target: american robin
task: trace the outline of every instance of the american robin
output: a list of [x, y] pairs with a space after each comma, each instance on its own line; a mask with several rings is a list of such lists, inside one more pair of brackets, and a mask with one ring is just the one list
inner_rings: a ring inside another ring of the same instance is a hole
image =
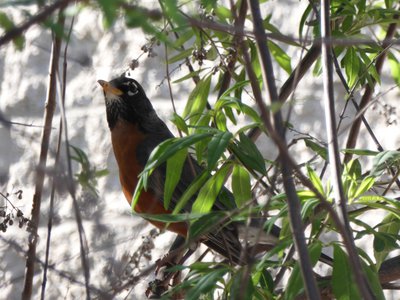
[[[150, 101], [147, 97], [141, 85], [135, 80], [124, 74], [108, 82], [103, 80], [98, 81], [104, 90], [107, 119], [111, 134], [112, 144], [115, 156], [119, 169], [119, 176], [123, 192], [130, 205], [138, 180], [138, 176], [143, 170], [153, 149], [162, 142], [174, 137], [166, 125], [157, 115]], [[212, 249], [221, 254], [235, 263], [240, 263], [242, 246], [238, 238], [238, 228], [236, 223], [222, 224], [219, 228], [207, 233], [202, 242]], [[168, 214], [172, 211], [164, 209], [163, 200], [163, 191], [166, 174], [166, 165], [162, 165], [152, 172], [147, 190], [142, 192], [134, 210], [139, 213], [154, 214]], [[173, 209], [184, 192], [202, 169], [193, 159], [188, 158], [184, 164], [182, 174], [171, 200], [171, 209]], [[170, 223], [166, 228], [186, 238], [188, 230], [188, 223], [183, 222], [179, 223]], [[216, 211], [225, 211], [229, 209], [218, 197], [212, 209]], [[233, 207], [235, 204], [233, 195], [224, 187], [223, 192]], [[165, 228], [165, 223], [150, 220], [151, 223], [159, 228]], [[195, 197], [182, 209], [189, 213]]]

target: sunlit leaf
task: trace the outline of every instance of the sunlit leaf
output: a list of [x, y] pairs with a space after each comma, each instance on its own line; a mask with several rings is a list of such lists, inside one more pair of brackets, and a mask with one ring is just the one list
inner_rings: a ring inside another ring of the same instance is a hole
[[[297, 295], [304, 291], [304, 282], [300, 270], [299, 263], [297, 262], [294, 267], [288, 281], [286, 290], [284, 296], [284, 300], [290, 300], [295, 299]], [[316, 264], [321, 254], [322, 249], [322, 245], [319, 241], [309, 246], [309, 254], [311, 259], [312, 265]]]
[[235, 273], [232, 279], [230, 291], [230, 300], [242, 299], [245, 300], [250, 300], [254, 299], [253, 295], [255, 291], [254, 289], [253, 282], [251, 279], [250, 272], [246, 269], [250, 267], [248, 266], [244, 267], [243, 267]]
[[[172, 64], [176, 62], [180, 61], [191, 56], [192, 52], [193, 52], [193, 48], [190, 48], [183, 50], [178, 53], [174, 56], [169, 58], [168, 60], [168, 64]], [[196, 74], [195, 72], [193, 75]], [[186, 74], [185, 78], [187, 76]], [[188, 78], [190, 78], [189, 76]]]
[[369, 176], [365, 178], [364, 178], [360, 185], [358, 187], [356, 191], [353, 196], [355, 198], [356, 198], [360, 196], [371, 189], [371, 188], [374, 184], [375, 183], [375, 179], [373, 177]]
[[307, 166], [307, 168], [308, 176], [310, 180], [321, 195], [324, 195], [324, 189], [322, 183], [322, 182], [319, 177], [311, 167]]
[[332, 286], [333, 292], [337, 300], [343, 300], [360, 299], [360, 296], [357, 287], [353, 278], [352, 272], [349, 261], [347, 255], [338, 244], [333, 244], [334, 252], [334, 259], [332, 277]]
[[374, 254], [376, 261], [376, 268], [379, 270], [382, 263], [387, 257], [390, 252], [396, 247], [397, 238], [400, 230], [400, 220], [394, 215], [390, 213], [383, 219], [381, 223], [382, 225], [378, 227], [378, 232], [383, 234], [390, 235], [385, 240], [385, 236], [381, 236], [381, 241], [383, 245], [380, 249], [376, 249], [375, 244], [375, 239], [374, 242]]
[[348, 153], [361, 156], [374, 156], [381, 152], [375, 151], [374, 151], [367, 149], [342, 149], [344, 150], [340, 150], [344, 153]]
[[240, 139], [237, 145], [231, 145], [231, 149], [240, 161], [247, 167], [263, 174], [265, 174], [266, 171], [264, 159], [256, 146], [247, 136], [242, 133], [239, 134]]
[[276, 44], [270, 40], [269, 39], [268, 44], [268, 45], [272, 55], [279, 65], [280, 66], [289, 74], [292, 72], [291, 63], [291, 59], [289, 55], [284, 51]]
[[169, 176], [166, 176], [164, 188], [164, 209], [168, 209], [170, 205], [170, 201], [176, 186], [180, 180], [183, 167], [186, 160], [188, 151], [184, 148], [176, 153], [167, 160], [166, 169], [166, 174]]
[[190, 240], [195, 240], [197, 239], [206, 233], [211, 231], [212, 230], [218, 230], [220, 229], [215, 226], [220, 224], [219, 223], [224, 217], [225, 216], [223, 212], [211, 212], [213, 213], [208, 213], [201, 217], [197, 219], [192, 220], [195, 221], [190, 224], [188, 237]]
[[252, 195], [251, 191], [251, 187], [250, 176], [247, 170], [240, 165], [235, 165], [233, 169], [232, 176], [232, 189], [237, 207], [242, 207], [242, 205], [246, 202], [251, 199]]
[[399, 85], [400, 87], [400, 63], [397, 59], [393, 54], [389, 52], [388, 57], [389, 64], [392, 76], [397, 85]]
[[186, 123], [184, 119], [178, 115], [179, 114], [174, 113], [171, 119], [171, 121], [175, 124], [177, 128], [186, 134], [188, 134], [188, 128]]
[[221, 189], [225, 182], [228, 173], [230, 169], [230, 165], [225, 165], [214, 174], [205, 184], [200, 190], [198, 195], [192, 207], [192, 212], [196, 212], [205, 213], [210, 211]]
[[214, 135], [208, 145], [208, 151], [207, 164], [209, 169], [215, 168], [214, 167], [218, 160], [225, 151], [230, 141], [233, 136], [231, 132], [227, 131], [223, 132], [220, 132]]
[[206, 106], [210, 90], [211, 76], [206, 76], [208, 77], [204, 78], [198, 83], [189, 96], [186, 106], [183, 113], [184, 119], [190, 115], [191, 117], [190, 123], [193, 124], [200, 118], [200, 115], [204, 110]]
[[342, 61], [342, 63], [345, 69], [347, 77], [348, 84], [351, 88], [355, 84], [358, 79], [359, 75], [360, 67], [360, 60], [358, 56], [357, 57], [357, 53], [353, 47], [350, 47], [347, 51]]
[[318, 144], [310, 139], [304, 139], [304, 141], [307, 147], [309, 148], [325, 160], [327, 160], [328, 156], [327, 148]]
[[381, 175], [385, 169], [391, 166], [400, 162], [400, 153], [399, 151], [391, 150], [386, 150], [388, 151], [383, 151], [376, 155], [373, 161], [373, 166], [371, 172], [370, 171], [371, 176], [372, 176], [376, 177]]
[[215, 284], [220, 280], [222, 280], [222, 278], [227, 272], [229, 270], [223, 267], [213, 269], [209, 272], [202, 275], [200, 279], [193, 288], [192, 288], [186, 292], [185, 299], [188, 300], [199, 300], [199, 297], [204, 294], [209, 292], [215, 289], [217, 285]]

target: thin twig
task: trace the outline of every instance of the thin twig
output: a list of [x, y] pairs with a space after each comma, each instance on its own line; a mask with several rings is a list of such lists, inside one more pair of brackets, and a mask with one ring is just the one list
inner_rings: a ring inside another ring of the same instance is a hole
[[50, 16], [58, 9], [62, 9], [66, 7], [70, 2], [75, 1], [77, 2], [81, 0], [60, 0], [48, 6], [43, 8], [39, 13], [31, 17], [24, 23], [12, 29], [7, 31], [0, 39], [0, 47], [5, 44], [6, 44], [15, 38], [21, 35], [25, 31], [35, 24], [40, 23], [46, 20]]
[[[229, 88], [230, 82], [232, 78], [232, 74], [238, 57], [238, 53], [236, 50], [232, 55], [232, 56], [227, 66], [222, 78], [220, 88], [218, 94], [219, 99], [223, 93]], [[246, 1], [242, 1], [239, 10], [239, 14], [237, 14], [234, 6], [231, 0], [231, 11], [234, 16], [235, 21], [234, 22], [234, 26], [238, 28], [243, 28], [246, 17], [247, 11], [247, 6]], [[234, 34], [232, 43], [235, 50], [240, 42], [240, 39], [237, 34]]]
[[[311, 260], [307, 248], [304, 231], [304, 226], [301, 217], [301, 212], [300, 201], [298, 198], [292, 176], [292, 168], [282, 154], [280, 149], [280, 161], [284, 187], [287, 196], [289, 216], [294, 241], [296, 250], [299, 256], [299, 264], [305, 285], [305, 289], [307, 294], [310, 299], [320, 299], [320, 295], [313, 272]], [[258, 1], [254, 0], [248, 0], [253, 20], [254, 32], [256, 37], [256, 41], [264, 84], [272, 104], [279, 102], [278, 92], [276, 87], [271, 56], [268, 48], [267, 39], [263, 27], [263, 22]], [[282, 147], [287, 151], [285, 136], [285, 131], [282, 116], [280, 110], [273, 114], [274, 126]], [[266, 106], [261, 99], [257, 99], [257, 105], [261, 111], [266, 110]]]
[[[289, 77], [282, 86], [280, 90], [279, 97], [279, 101], [283, 103], [288, 99], [291, 94], [296, 88], [298, 84], [304, 76], [320, 55], [321, 51], [321, 47], [315, 43], [308, 51], [307, 53], [297, 66], [292, 72]], [[246, 135], [253, 140], [251, 141], [256, 141], [261, 133], [261, 129], [258, 127], [256, 127], [249, 131], [250, 132]]]
[[[343, 119], [344, 114], [348, 105], [349, 101], [351, 101], [356, 110], [360, 117], [366, 129], [376, 146], [378, 151], [382, 152], [384, 149], [380, 143], [378, 139], [372, 129], [354, 98], [354, 96], [344, 77], [343, 73], [340, 66], [337, 58], [332, 51], [333, 60], [335, 67], [336, 72], [342, 84], [346, 91], [349, 95], [350, 99], [346, 101], [345, 107], [343, 109], [340, 115], [340, 120], [337, 127], [337, 132], [339, 131], [341, 123]], [[400, 188], [400, 181], [396, 175], [393, 179], [397, 186]], [[389, 168], [391, 173], [393, 176], [396, 174], [396, 170], [393, 168]], [[325, 167], [327, 163], [326, 161], [324, 167]], [[390, 187], [388, 185], [388, 190]], [[366, 107], [363, 109], [366, 110]], [[369, 102], [372, 103], [372, 101]]]
[[63, 71], [62, 84], [62, 96], [59, 103], [62, 123], [62, 126], [64, 130], [65, 143], [65, 147], [67, 160], [67, 182], [66, 182], [69, 193], [72, 198], [74, 211], [77, 225], [78, 229], [78, 233], [80, 245], [80, 252], [81, 262], [84, 274], [86, 291], [86, 299], [89, 300], [90, 298], [90, 270], [89, 261], [87, 256], [88, 250], [88, 246], [85, 233], [82, 222], [82, 217], [80, 211], [80, 209], [76, 195], [76, 191], [73, 172], [72, 171], [70, 148], [68, 133], [68, 129], [66, 116], [64, 104], [65, 100], [66, 82], [66, 65]]
[[[59, 57], [62, 40], [61, 37], [53, 37], [52, 51], [50, 60], [49, 75], [48, 90], [44, 115], [44, 127], [42, 132], [41, 147], [40, 151], [39, 162], [36, 173], [35, 184], [35, 192], [33, 198], [33, 202], [31, 216], [31, 233], [29, 239], [29, 245], [27, 257], [24, 288], [22, 294], [22, 299], [27, 300], [31, 299], [36, 255], [36, 250], [38, 238], [37, 234], [40, 218], [40, 209], [42, 198], [43, 186], [45, 175], [45, 171], [51, 131], [53, 117], [56, 105], [56, 75], [58, 67]], [[63, 27], [63, 19], [59, 18], [59, 24]]]
[[[346, 245], [350, 263], [354, 276], [363, 299], [374, 299], [373, 295], [363, 272], [352, 234], [351, 228], [347, 212], [347, 202], [343, 187], [341, 180], [341, 165], [338, 141], [337, 137], [336, 128], [335, 111], [333, 85], [333, 66], [331, 52], [331, 46], [323, 44], [322, 47], [324, 97], [325, 117], [328, 143], [329, 163], [331, 174], [333, 189], [336, 201], [338, 201], [338, 214], [341, 222], [346, 230], [345, 233], [348, 237], [350, 243]], [[326, 38], [330, 38], [331, 34], [330, 29], [330, 0], [321, 0], [321, 29], [322, 37]]]
[[[45, 260], [43, 271], [43, 276], [41, 294], [41, 299], [44, 300], [45, 298], [45, 292], [47, 280], [47, 272], [49, 265], [50, 246], [54, 212], [54, 202], [56, 187], [56, 181], [53, 175], [52, 187], [51, 191], [50, 200], [48, 220], [48, 231], [46, 243]], [[62, 119], [60, 116], [57, 147], [54, 165], [55, 171], [60, 170], [59, 166], [59, 162], [61, 150], [62, 135], [63, 129], [63, 124]], [[65, 45], [63, 57], [63, 72], [66, 72], [67, 64], [67, 52], [75, 17], [72, 17], [70, 26]], [[64, 82], [62, 92], [62, 103], [65, 104], [65, 79]], [[60, 18], [62, 17], [60, 12]]]
[[[174, 25], [172, 21], [168, 16], [168, 14], [164, 14], [169, 24], [170, 25], [174, 35], [177, 40], [179, 39], [179, 35], [175, 29]], [[194, 69], [189, 59], [190, 58], [185, 58], [185, 61], [190, 73], [194, 73]], [[197, 85], [200, 80], [200, 77], [197, 75], [195, 75], [192, 77], [195, 84]], [[163, 2], [159, 0], [160, 8], [161, 6], [162, 11], [165, 11], [164, 4]], [[180, 48], [183, 52], [185, 49], [183, 45], [182, 46], [181, 44]], [[209, 107], [209, 104], [208, 105]]]
[[[383, 49], [376, 61], [375, 69], [378, 75], [380, 74], [385, 60], [386, 59], [388, 50], [393, 44], [391, 41], [396, 33], [397, 21], [389, 25], [386, 35], [385, 39], [382, 44]], [[359, 118], [353, 122], [348, 138], [346, 145], [346, 149], [353, 149], [356, 145], [360, 129], [361, 123], [361, 119]], [[361, 98], [359, 107], [361, 111], [368, 105], [372, 97], [376, 82], [377, 81], [373, 80], [372, 84], [367, 84], [362, 98]], [[346, 163], [349, 162], [352, 157], [352, 154], [348, 152], [345, 156], [344, 162]], [[400, 14], [398, 14], [393, 17], [394, 20], [399, 20]]]
[[[71, 283], [76, 284], [80, 286], [84, 286], [85, 284], [77, 279], [75, 274], [71, 274], [65, 271], [57, 269], [56, 265], [50, 264], [48, 267], [52, 272], [61, 278], [68, 280]], [[14, 240], [6, 239], [1, 235], [0, 236], [0, 240], [5, 243], [11, 246], [20, 256], [24, 256], [27, 254], [25, 250], [15, 241]], [[101, 290], [100, 290], [94, 286], [90, 286], [91, 291], [92, 291], [102, 297], [100, 298], [102, 299], [111, 299], [109, 294]], [[43, 261], [36, 257], [35, 262], [43, 267], [44, 267], [45, 263]]]
[[[372, 39], [351, 37], [347, 38], [338, 38], [334, 37], [328, 38], [302, 39], [295, 37], [286, 35], [279, 33], [265, 33], [268, 39], [275, 40], [286, 44], [300, 46], [300, 43], [308, 44], [308, 45], [312, 44], [321, 45], [324, 43], [331, 46], [359, 46], [363, 45], [376, 46], [380, 43], [388, 43], [396, 45], [400, 45], [400, 39], [396, 38], [386, 38], [382, 40], [378, 41]], [[201, 20], [191, 17], [186, 18], [190, 25], [200, 28], [205, 28], [233, 35], [236, 34], [251, 38], [259, 38], [258, 34], [243, 28], [239, 28], [232, 25], [224, 24], [213, 21], [207, 20]]]

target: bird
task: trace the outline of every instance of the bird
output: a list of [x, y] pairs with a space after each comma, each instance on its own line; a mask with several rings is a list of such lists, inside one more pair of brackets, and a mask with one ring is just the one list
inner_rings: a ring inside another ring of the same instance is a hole
[[[162, 119], [158, 116], [142, 86], [126, 72], [109, 81], [98, 80], [104, 94], [107, 120], [111, 135], [112, 148], [115, 156], [119, 171], [119, 177], [123, 193], [128, 203], [132, 204], [133, 195], [139, 180], [139, 175], [144, 169], [152, 151], [161, 143], [175, 137]], [[163, 202], [163, 191], [166, 178], [166, 165], [162, 164], [154, 170], [149, 179], [147, 190], [142, 191], [134, 209], [137, 213], [150, 214], [170, 214], [182, 195], [193, 181], [204, 169], [189, 155], [184, 164], [181, 177], [170, 200], [170, 207], [166, 209]], [[239, 233], [242, 229], [244, 223], [237, 221], [219, 224], [217, 228], [206, 233], [201, 242], [227, 259], [232, 263], [243, 264], [249, 258], [243, 252], [244, 247], [239, 239]], [[227, 188], [223, 187], [212, 208], [213, 211], [226, 211], [236, 206], [233, 195]], [[147, 220], [160, 229], [165, 228], [187, 239], [189, 222], [179, 222], [166, 224], [158, 221]], [[190, 213], [192, 204], [196, 198], [195, 194], [182, 211]], [[271, 237], [271, 243], [276, 243], [278, 234]], [[226, 199], [222, 200], [222, 194]]]

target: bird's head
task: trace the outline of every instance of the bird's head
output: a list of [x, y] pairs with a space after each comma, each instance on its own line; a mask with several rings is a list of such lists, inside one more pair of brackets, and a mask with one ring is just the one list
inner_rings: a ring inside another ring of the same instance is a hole
[[137, 123], [144, 119], [148, 115], [154, 112], [153, 108], [142, 87], [137, 81], [125, 75], [125, 73], [120, 76], [110, 81], [98, 80], [98, 82], [103, 89], [107, 113], [107, 119], [111, 130], [114, 127], [119, 119], [133, 123]]

